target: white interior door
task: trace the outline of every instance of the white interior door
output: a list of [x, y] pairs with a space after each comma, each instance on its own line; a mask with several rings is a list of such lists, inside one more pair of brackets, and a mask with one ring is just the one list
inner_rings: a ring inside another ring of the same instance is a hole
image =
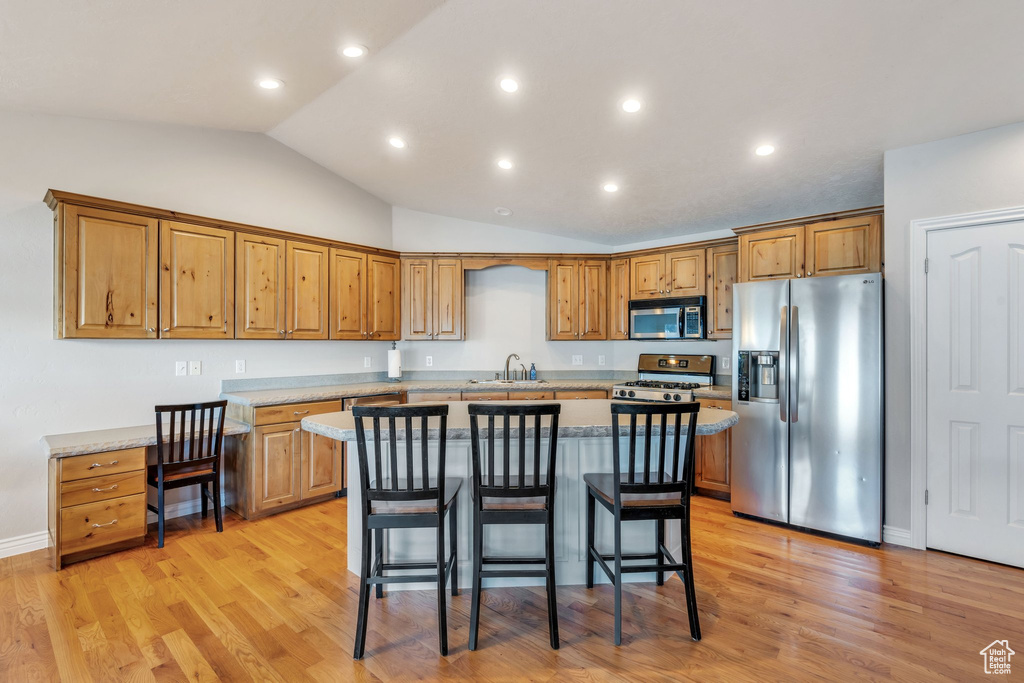
[[928, 234], [927, 317], [927, 547], [1024, 567], [1024, 222], [932, 231]]

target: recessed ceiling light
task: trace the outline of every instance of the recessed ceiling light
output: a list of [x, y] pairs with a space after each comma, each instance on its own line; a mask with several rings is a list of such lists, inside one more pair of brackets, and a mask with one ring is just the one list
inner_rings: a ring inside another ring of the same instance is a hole
[[640, 101], [636, 99], [631, 98], [623, 101], [621, 106], [624, 111], [628, 113], [633, 113], [637, 112], [641, 109], [642, 105]]
[[514, 78], [508, 77], [504, 77], [499, 83], [500, 88], [506, 92], [513, 93], [517, 91], [519, 87], [519, 83]]
[[261, 88], [265, 89], [270, 90], [278, 89], [283, 86], [283, 81], [275, 78], [264, 78], [257, 81], [257, 85]]
[[497, 215], [505, 217], [510, 216], [513, 214], [512, 210], [508, 208], [504, 207], [497, 207], [493, 210]]
[[612, 183], [607, 183], [603, 185], [604, 191], [611, 193], [617, 192], [619, 188], [618, 184]]
[[405, 140], [397, 136], [393, 136], [388, 139], [390, 145], [396, 148], [405, 148], [406, 144]]
[[497, 164], [502, 169], [508, 170], [513, 168], [513, 163], [510, 159], [498, 159]]
[[343, 47], [340, 52], [344, 57], [355, 58], [364, 56], [368, 51], [366, 47], [362, 45], [355, 44]]
[[763, 145], [759, 146], [755, 149], [755, 154], [761, 156], [766, 156], [772, 154], [775, 150], [775, 146], [768, 144]]

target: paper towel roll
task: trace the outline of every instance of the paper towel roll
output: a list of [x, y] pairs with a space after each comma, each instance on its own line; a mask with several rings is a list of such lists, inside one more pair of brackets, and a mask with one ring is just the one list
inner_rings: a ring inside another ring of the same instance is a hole
[[401, 351], [396, 349], [388, 350], [388, 378], [399, 378], [402, 376], [401, 357]]

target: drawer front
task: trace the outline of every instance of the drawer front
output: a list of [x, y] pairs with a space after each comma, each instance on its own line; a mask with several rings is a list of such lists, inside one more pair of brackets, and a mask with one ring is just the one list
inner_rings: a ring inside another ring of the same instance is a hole
[[407, 403], [434, 402], [451, 402], [461, 400], [462, 396], [460, 392], [408, 392], [407, 399]]
[[255, 408], [254, 422], [256, 426], [298, 421], [309, 416], [341, 411], [341, 400], [328, 401], [290, 404]]
[[603, 390], [584, 390], [582, 391], [559, 391], [555, 392], [555, 398], [559, 400], [590, 399], [608, 399], [608, 392]]
[[145, 447], [70, 457], [61, 459], [61, 481], [66, 482], [85, 478], [109, 475], [144, 469], [146, 461], [146, 451]]
[[698, 401], [702, 409], [706, 408], [732, 410], [732, 405], [731, 400], [723, 399], [697, 398]]
[[61, 554], [64, 555], [130, 539], [144, 536], [146, 532], [146, 497], [144, 493], [61, 509]]
[[482, 401], [503, 400], [507, 400], [509, 396], [509, 392], [462, 392], [462, 400], [467, 401]]
[[93, 477], [62, 483], [60, 504], [62, 508], [142, 493], [146, 490], [145, 474], [143, 470]]
[[541, 392], [522, 391], [518, 392], [509, 392], [508, 396], [510, 400], [517, 401], [544, 400], [553, 400], [554, 396], [554, 392]]

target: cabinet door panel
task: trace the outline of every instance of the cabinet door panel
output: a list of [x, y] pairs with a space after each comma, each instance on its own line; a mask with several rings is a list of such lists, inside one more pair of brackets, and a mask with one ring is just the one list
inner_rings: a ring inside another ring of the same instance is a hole
[[795, 226], [789, 228], [758, 232], [741, 235], [739, 239], [739, 262], [740, 282], [774, 279], [788, 279], [802, 276], [804, 261], [804, 226]]
[[404, 321], [403, 326], [404, 338], [408, 340], [419, 339], [431, 339], [434, 332], [433, 323], [433, 261], [429, 259], [408, 259], [403, 261], [403, 295], [404, 299], [403, 314]]
[[629, 313], [628, 309], [630, 280], [629, 275], [629, 259], [615, 259], [610, 262], [609, 285], [609, 339], [616, 340], [628, 339], [629, 329]]
[[238, 301], [236, 308], [236, 337], [250, 339], [279, 339], [284, 337], [285, 311], [285, 240], [242, 233], [236, 233], [236, 289]]
[[602, 340], [608, 338], [608, 327], [607, 318], [608, 314], [607, 289], [607, 261], [581, 261], [579, 267], [579, 309], [578, 328], [579, 338], [586, 340]]
[[63, 262], [56, 267], [63, 268], [64, 291], [57, 322], [58, 335], [70, 338], [153, 338], [157, 337], [158, 221], [154, 219], [83, 207], [65, 206], [62, 229], [56, 232], [63, 235]]
[[330, 338], [335, 339], [366, 339], [368, 334], [366, 323], [366, 254], [333, 248], [330, 251], [330, 299], [331, 319]]
[[342, 489], [342, 444], [330, 438], [309, 432], [303, 432], [303, 443], [301, 461], [301, 498], [305, 499], [338, 491]]
[[321, 246], [291, 241], [287, 242], [287, 338], [298, 339], [328, 339], [328, 291], [329, 249]]
[[879, 272], [881, 268], [881, 216], [874, 215], [805, 225], [806, 243], [807, 276], [821, 276]]
[[401, 287], [401, 271], [398, 259], [380, 255], [368, 255], [367, 260], [367, 286], [368, 300], [367, 317], [369, 338], [377, 340], [399, 340], [401, 333], [400, 299]]
[[664, 254], [650, 255], [630, 258], [631, 280], [630, 299], [658, 298], [664, 296], [665, 282], [665, 259]]
[[161, 223], [161, 336], [169, 338], [232, 338], [234, 333], [234, 233], [223, 229], [166, 221]]
[[736, 281], [738, 266], [738, 246], [734, 244], [707, 248], [707, 276], [708, 338], [725, 339], [732, 337], [733, 299], [733, 286]]
[[689, 250], [672, 252], [665, 255], [667, 279], [668, 283], [666, 287], [672, 296], [696, 296], [705, 294], [705, 276], [706, 258], [704, 249]]
[[[725, 493], [730, 493], [730, 451], [731, 445], [730, 430], [725, 430], [717, 434], [697, 437], [697, 442], [695, 452], [699, 461], [696, 465], [697, 474], [696, 481], [697, 487]], [[731, 409], [731, 400], [700, 399], [701, 410]]]
[[264, 511], [300, 500], [300, 488], [301, 430], [297, 422], [265, 427], [257, 427], [254, 431], [255, 444], [254, 483], [254, 508], [257, 512]]
[[579, 277], [577, 261], [550, 261], [548, 275], [548, 340], [571, 340], [577, 338], [577, 319], [579, 315], [578, 296]]
[[437, 259], [434, 263], [433, 291], [434, 297], [433, 306], [434, 312], [433, 339], [457, 340], [464, 339], [464, 273], [461, 259]]

